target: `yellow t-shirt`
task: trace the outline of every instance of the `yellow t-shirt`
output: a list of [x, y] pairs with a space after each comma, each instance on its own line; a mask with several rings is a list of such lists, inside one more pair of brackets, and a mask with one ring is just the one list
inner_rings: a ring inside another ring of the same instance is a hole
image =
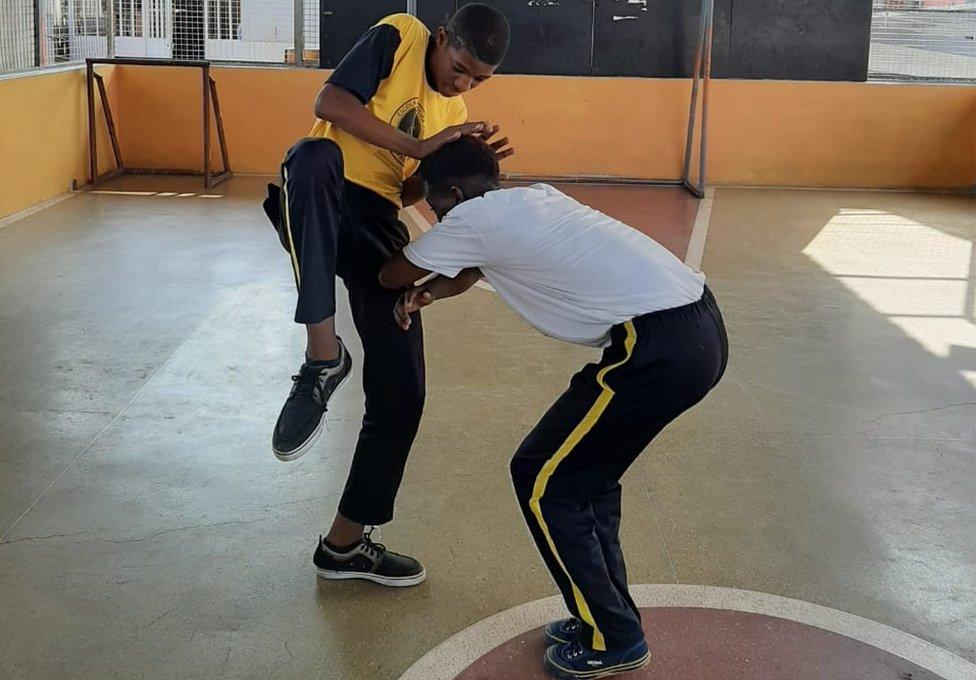
[[[467, 121], [467, 109], [461, 96], [446, 98], [429, 85], [426, 72], [426, 58], [431, 32], [416, 18], [407, 14], [394, 14], [383, 19], [366, 33], [338, 65], [328, 81], [346, 89], [359, 98], [373, 115], [418, 139], [426, 139], [448, 127]], [[346, 179], [375, 192], [399, 206], [402, 181], [416, 172], [419, 161], [367, 143], [327, 121], [317, 119], [310, 132], [309, 137], [324, 137], [334, 140], [343, 152]]]

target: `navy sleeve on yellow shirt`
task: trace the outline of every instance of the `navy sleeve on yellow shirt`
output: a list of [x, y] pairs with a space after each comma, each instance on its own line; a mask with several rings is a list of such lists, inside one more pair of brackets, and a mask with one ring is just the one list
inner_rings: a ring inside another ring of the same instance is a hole
[[375, 94], [382, 80], [390, 76], [393, 67], [395, 55], [401, 43], [400, 33], [394, 26], [387, 24], [379, 24], [369, 29], [343, 58], [327, 81], [348, 91], [358, 98], [365, 105]]

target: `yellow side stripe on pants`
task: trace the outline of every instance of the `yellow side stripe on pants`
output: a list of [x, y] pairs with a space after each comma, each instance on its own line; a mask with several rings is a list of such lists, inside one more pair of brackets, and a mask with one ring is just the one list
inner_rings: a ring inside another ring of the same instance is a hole
[[288, 172], [286, 168], [283, 168], [283, 183], [282, 190], [284, 219], [289, 245], [289, 252], [291, 256], [293, 270], [297, 286], [300, 287], [300, 273], [297, 255], [293, 240], [292, 231], [290, 225], [290, 212], [288, 202]]
[[609, 371], [623, 365], [631, 358], [636, 340], [636, 330], [632, 322], [628, 321], [625, 325], [627, 335], [624, 342], [625, 356], [621, 361], [603, 368], [597, 375], [597, 381], [602, 390], [593, 405], [552, 457], [546, 461], [536, 478], [529, 504], [552, 553], [570, 582], [575, 601], [581, 617], [594, 630], [592, 648], [601, 651], [607, 650], [603, 634], [596, 625], [591, 612], [580, 590], [576, 585], [559, 555], [542, 513], [540, 502], [546, 490], [548, 482], [558, 466], [593, 427], [606, 409], [615, 393], [605, 382], [605, 378]]

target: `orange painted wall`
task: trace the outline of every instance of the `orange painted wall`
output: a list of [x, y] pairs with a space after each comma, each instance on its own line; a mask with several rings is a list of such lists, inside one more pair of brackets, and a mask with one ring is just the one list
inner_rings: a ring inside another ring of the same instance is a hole
[[976, 88], [959, 86], [771, 81], [716, 81], [714, 115], [711, 129], [709, 170], [715, 182], [732, 184], [947, 189], [972, 189], [976, 183]]
[[[960, 188], [976, 185], [976, 89], [957, 86], [769, 81], [713, 81], [708, 170], [714, 183], [786, 186]], [[507, 172], [548, 176], [601, 175], [648, 178], [675, 177], [680, 171], [688, 103], [688, 80], [499, 76], [467, 97], [472, 117], [500, 123], [517, 147], [517, 155], [505, 164]], [[275, 173], [285, 149], [309, 129], [313, 97], [328, 73], [314, 70], [215, 68], [234, 170], [243, 173]], [[122, 67], [121, 99], [125, 153], [133, 164], [180, 167], [200, 165], [200, 96], [197, 74], [178, 70]]]
[[[0, 218], [69, 191], [72, 180], [85, 183], [88, 173], [87, 103], [83, 68], [68, 71], [52, 72], [0, 80]], [[112, 161], [104, 119], [100, 114], [99, 121], [101, 148], [99, 159], [101, 171], [108, 170]], [[101, 67], [110, 101], [117, 109], [118, 91], [115, 67]]]
[[[976, 183], [976, 89], [956, 86], [765, 81], [713, 81], [708, 170], [710, 182], [726, 184], [884, 188], [971, 189]], [[674, 177], [679, 173], [687, 114], [688, 80], [499, 76], [467, 97], [472, 116], [500, 123], [517, 147], [517, 155], [504, 164], [508, 173], [552, 176], [601, 175], [648, 178]], [[83, 69], [0, 80], [0, 217], [65, 192], [73, 178], [83, 182], [87, 175], [87, 125]], [[194, 69], [127, 67], [102, 67], [115, 112], [125, 159], [130, 166], [199, 168], [201, 164], [202, 110], [200, 72]], [[286, 148], [307, 131], [312, 117], [312, 100], [328, 72], [313, 70], [220, 67], [215, 68], [233, 167], [238, 173], [275, 173]], [[100, 169], [109, 168], [110, 150], [100, 116]]]
[[[244, 173], [275, 173], [288, 146], [309, 130], [313, 116], [313, 100], [325, 77], [322, 71], [306, 70], [239, 68], [214, 69], [222, 115], [227, 132], [233, 170]], [[202, 164], [202, 87], [200, 69], [118, 66], [121, 73], [120, 117], [124, 121], [120, 133], [123, 153], [128, 166], [139, 167], [201, 168]], [[214, 129], [212, 158], [220, 164]]]

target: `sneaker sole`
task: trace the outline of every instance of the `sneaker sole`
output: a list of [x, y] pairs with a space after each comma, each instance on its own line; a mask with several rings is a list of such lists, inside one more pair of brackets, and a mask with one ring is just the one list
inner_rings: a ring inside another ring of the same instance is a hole
[[[306, 440], [298, 447], [287, 452], [282, 452], [276, 449], [272, 441], [272, 449], [273, 453], [278, 460], [285, 462], [290, 462], [296, 460], [307, 452], [316, 442], [321, 433], [325, 423], [325, 412], [318, 425]], [[334, 389], [330, 398], [334, 395], [349, 377], [352, 373], [352, 366], [349, 371], [339, 382]]]
[[562, 667], [552, 659], [549, 649], [547, 650], [544, 659], [545, 668], [549, 673], [562, 680], [595, 680], [637, 670], [647, 664], [650, 659], [650, 652], [646, 653], [641, 659], [635, 661], [591, 671], [576, 671]]
[[427, 579], [426, 569], [416, 576], [400, 577], [388, 577], [371, 573], [355, 572], [342, 572], [315, 568], [319, 577], [328, 580], [355, 580], [353, 579], [365, 580], [382, 585], [390, 587], [408, 587], [418, 585]]

